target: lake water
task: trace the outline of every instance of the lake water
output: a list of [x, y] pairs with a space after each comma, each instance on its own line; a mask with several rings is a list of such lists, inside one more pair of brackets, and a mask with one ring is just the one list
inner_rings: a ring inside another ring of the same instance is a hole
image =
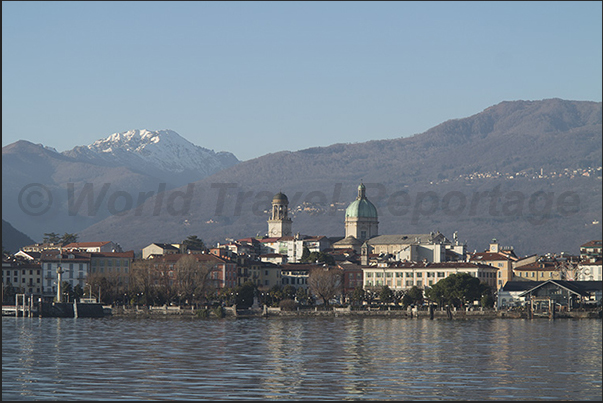
[[320, 400], [602, 400], [602, 322], [598, 319], [571, 320], [567, 319], [497, 319], [441, 320], [371, 317], [313, 317], [226, 319], [166, 318], [2, 318], [2, 400]]

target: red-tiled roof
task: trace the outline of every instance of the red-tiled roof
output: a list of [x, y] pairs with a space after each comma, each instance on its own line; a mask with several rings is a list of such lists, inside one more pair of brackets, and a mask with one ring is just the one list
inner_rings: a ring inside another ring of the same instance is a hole
[[580, 246], [585, 248], [590, 247], [601, 247], [603, 243], [603, 241], [601, 240], [592, 240]]
[[62, 247], [65, 248], [80, 248], [85, 247], [83, 248], [90, 247], [100, 247], [110, 243], [110, 241], [103, 241], [99, 242], [80, 242], [70, 243]]
[[507, 255], [502, 253], [492, 252], [477, 252], [479, 253], [474, 253], [470, 255], [470, 261], [488, 261], [513, 260]]

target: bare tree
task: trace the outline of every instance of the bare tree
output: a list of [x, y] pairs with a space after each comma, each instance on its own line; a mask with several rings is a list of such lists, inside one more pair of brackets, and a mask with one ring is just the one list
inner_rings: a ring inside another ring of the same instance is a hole
[[328, 306], [330, 300], [341, 292], [342, 288], [342, 273], [340, 269], [322, 267], [318, 267], [311, 270], [309, 274], [308, 283], [310, 290], [316, 295], [323, 300], [325, 306]]
[[178, 295], [186, 299], [194, 302], [197, 300], [206, 298], [206, 294], [213, 289], [213, 287], [210, 279], [211, 263], [203, 261], [199, 261], [194, 255], [186, 255], [178, 260], [174, 266], [175, 284]]
[[135, 260], [132, 264], [130, 269], [129, 288], [129, 292], [132, 298], [135, 295], [143, 295], [142, 299], [150, 303], [152, 302], [152, 295], [155, 283], [159, 280], [159, 276], [156, 262], [152, 260]]
[[576, 263], [569, 261], [564, 261], [562, 262], [557, 262], [556, 267], [559, 272], [560, 272], [560, 276], [562, 280], [579, 280], [581, 272], [581, 267]]

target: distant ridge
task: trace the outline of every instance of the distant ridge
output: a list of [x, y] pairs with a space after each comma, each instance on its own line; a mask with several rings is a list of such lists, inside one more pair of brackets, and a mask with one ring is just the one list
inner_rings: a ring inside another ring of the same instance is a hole
[[19, 251], [22, 247], [33, 244], [36, 242], [25, 234], [21, 232], [16, 229], [8, 222], [3, 219], [2, 222], [2, 245], [3, 249], [8, 251], [13, 254]]
[[[519, 254], [555, 251], [575, 252], [587, 240], [600, 238], [601, 213], [602, 110], [600, 102], [548, 99], [540, 101], [504, 101], [467, 118], [450, 120], [412, 137], [315, 147], [295, 152], [278, 152], [241, 163], [196, 182], [195, 194], [187, 214], [178, 216], [111, 217], [82, 231], [82, 236], [90, 240], [114, 234], [117, 242], [130, 248], [140, 248], [151, 242], [180, 241], [190, 234], [197, 234], [207, 242], [223, 242], [225, 238], [240, 238], [265, 234], [268, 207], [260, 201], [282, 189], [292, 204], [293, 231], [312, 235], [343, 236], [343, 209], [353, 200], [360, 179], [367, 185], [367, 195], [379, 209], [379, 234], [422, 233], [438, 230], [448, 236], [457, 230], [461, 241], [466, 240], [470, 250], [484, 250], [493, 237], [517, 249]], [[562, 194], [576, 194], [579, 198], [578, 210], [568, 215], [553, 205], [538, 225], [538, 210], [530, 211], [528, 203], [536, 192], [552, 193], [555, 204]], [[499, 191], [496, 208], [490, 211], [487, 203], [483, 202], [480, 211], [470, 212], [469, 203], [475, 194]], [[430, 213], [416, 211], [418, 195], [430, 192], [438, 197], [438, 209]], [[449, 194], [466, 197], [466, 204], [458, 214], [450, 213], [454, 205], [443, 208], [441, 201]], [[521, 208], [502, 214], [502, 204], [518, 194], [524, 197]], [[410, 204], [406, 211], [392, 203], [391, 195], [407, 192]], [[158, 200], [152, 197], [143, 206], [143, 211], [152, 211]], [[304, 201], [311, 201], [309, 208], [301, 207]]]

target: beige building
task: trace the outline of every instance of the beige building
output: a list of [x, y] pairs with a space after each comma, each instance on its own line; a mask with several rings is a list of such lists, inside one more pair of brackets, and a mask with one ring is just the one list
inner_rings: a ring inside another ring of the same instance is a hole
[[[501, 247], [497, 240], [493, 239], [487, 251], [470, 254], [467, 259], [469, 262], [485, 264], [496, 267], [498, 269], [496, 285], [494, 289], [498, 290], [503, 288], [505, 284], [513, 279], [514, 271], [513, 272], [514, 263], [518, 261], [518, 258], [510, 247]], [[523, 264], [528, 264], [532, 260], [526, 260]]]
[[42, 272], [40, 263], [29, 260], [16, 259], [12, 259], [8, 262], [3, 260], [2, 265], [3, 286], [12, 285], [17, 293], [21, 293], [37, 295], [41, 295], [42, 291]]
[[384, 263], [377, 266], [362, 266], [364, 288], [375, 290], [387, 285], [391, 290], [407, 290], [415, 286], [419, 288], [431, 287], [440, 280], [445, 278], [452, 274], [467, 273], [477, 278], [482, 282], [487, 283], [495, 290], [498, 270], [496, 267], [484, 264], [464, 262], [442, 262], [438, 263], [414, 262], [398, 262], [394, 263]]

